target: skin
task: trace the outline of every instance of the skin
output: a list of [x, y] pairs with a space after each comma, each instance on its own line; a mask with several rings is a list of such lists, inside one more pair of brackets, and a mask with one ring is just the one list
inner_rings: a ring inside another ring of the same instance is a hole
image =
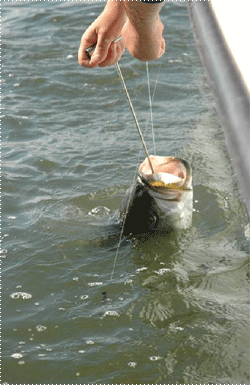
[[122, 35], [125, 41], [126, 47], [133, 56], [138, 59], [144, 61], [156, 60], [164, 54], [165, 50], [165, 41], [162, 35], [164, 27], [160, 19], [159, 13], [162, 8], [164, 3], [154, 4], [146, 4], [139, 1], [130, 1], [126, 0], [122, 2], [127, 14], [128, 19], [122, 31]]
[[[89, 68], [110, 66], [119, 60], [123, 53], [126, 47], [133, 56], [140, 60], [145, 61], [153, 60], [157, 59], [165, 53], [165, 41], [162, 35], [164, 27], [160, 19], [159, 14], [163, 4], [155, 4], [151, 5], [142, 3], [138, 1], [123, 0], [123, 1], [108, 0], [108, 1], [103, 11], [99, 16], [89, 27], [82, 36], [78, 53], [78, 61], [80, 65]], [[96, 44], [96, 48], [90, 59], [86, 53], [86, 49]], [[123, 39], [118, 42], [113, 41], [122, 34]]]

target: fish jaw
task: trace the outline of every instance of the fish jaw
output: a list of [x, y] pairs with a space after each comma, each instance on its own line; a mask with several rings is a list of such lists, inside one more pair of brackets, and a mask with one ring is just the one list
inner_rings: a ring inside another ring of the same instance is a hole
[[138, 176], [135, 184], [127, 190], [125, 198], [120, 208], [119, 218], [123, 225], [123, 233], [125, 236], [130, 235], [136, 235], [154, 230], [164, 231], [168, 232], [175, 229], [186, 229], [192, 223], [193, 199], [191, 168], [188, 162], [180, 158], [170, 157], [150, 156], [154, 172], [153, 174], [151, 169], [147, 157], [140, 166], [138, 172]]
[[149, 195], [154, 199], [159, 217], [159, 224], [163, 227], [170, 224], [173, 229], [185, 229], [189, 227], [192, 221], [193, 205], [192, 176], [191, 168], [188, 162], [183, 159], [175, 157], [170, 157], [152, 156], [151, 154], [150, 159], [154, 172], [152, 173], [147, 157], [139, 168], [139, 177], [143, 183], [145, 183], [147, 187]]
[[167, 189], [172, 189], [187, 190], [192, 189], [192, 181], [191, 168], [189, 164], [186, 160], [179, 158], [175, 157], [171, 157], [155, 156], [151, 155], [149, 156], [154, 172], [153, 174], [147, 157], [140, 166], [138, 171], [140, 176], [152, 187], [159, 188], [163, 191], [164, 187]]

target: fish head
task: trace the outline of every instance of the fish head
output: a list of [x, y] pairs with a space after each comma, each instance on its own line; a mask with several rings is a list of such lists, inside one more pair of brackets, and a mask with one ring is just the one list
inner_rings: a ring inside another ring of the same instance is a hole
[[183, 159], [176, 157], [171, 157], [155, 156], [151, 155], [150, 157], [145, 159], [139, 167], [138, 174], [138, 181], [144, 185], [150, 196], [154, 199], [156, 208], [160, 217], [169, 223], [171, 223], [173, 228], [187, 228], [190, 224], [192, 219], [193, 203], [192, 180], [192, 174], [189, 162]]

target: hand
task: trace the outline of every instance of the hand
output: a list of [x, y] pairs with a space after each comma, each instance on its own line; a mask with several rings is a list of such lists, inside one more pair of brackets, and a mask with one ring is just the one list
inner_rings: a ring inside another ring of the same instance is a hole
[[[124, 40], [122, 39], [117, 42], [113, 42], [120, 34], [126, 20], [125, 10], [119, 5], [120, 1], [114, 3], [112, 0], [112, 3], [108, 3], [102, 13], [90, 26], [85, 32], [82, 37], [78, 53], [78, 63], [84, 67], [91, 68], [98, 66], [103, 67], [112, 65], [119, 60], [123, 53], [125, 48]], [[95, 45], [96, 45], [95, 49], [90, 59], [86, 52], [86, 49]]]

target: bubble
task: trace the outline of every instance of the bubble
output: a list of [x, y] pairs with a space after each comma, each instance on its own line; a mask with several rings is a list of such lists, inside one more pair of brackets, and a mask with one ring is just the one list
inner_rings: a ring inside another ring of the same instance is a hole
[[19, 353], [14, 353], [10, 356], [13, 358], [18, 359], [23, 358], [23, 354]]
[[119, 316], [119, 313], [113, 310], [109, 310], [111, 311], [106, 311], [104, 315], [105, 316]]
[[88, 285], [92, 287], [95, 286], [99, 286], [103, 285], [103, 282], [91, 282], [93, 283], [88, 283]]
[[73, 58], [74, 56], [71, 54], [69, 54], [69, 56], [68, 54], [66, 58], [69, 59]]
[[25, 364], [25, 361], [21, 360], [22, 361], [18, 361], [19, 366], [20, 365]]
[[91, 345], [95, 344], [94, 343], [94, 341], [90, 340], [86, 341], [86, 344]]
[[22, 292], [17, 292], [10, 295], [10, 297], [14, 299], [28, 299], [32, 298], [32, 295], [28, 293]]
[[81, 354], [85, 353], [85, 351], [83, 350], [79, 350], [80, 355]]
[[80, 297], [81, 300], [85, 300], [86, 299], [90, 297], [87, 295], [83, 295]]
[[88, 213], [88, 215], [98, 217], [100, 218], [106, 216], [110, 213], [110, 211], [107, 207], [103, 206], [99, 206], [94, 208]]
[[129, 362], [128, 365], [129, 366], [133, 368], [135, 368], [137, 364], [136, 362]]
[[163, 268], [159, 269], [159, 271], [156, 271], [154, 272], [160, 275], [162, 275], [167, 272], [170, 272], [171, 270], [167, 268]]
[[162, 357], [158, 356], [152, 356], [148, 358], [152, 361], [156, 361], [162, 359]]
[[135, 271], [139, 272], [142, 271], [149, 269], [146, 267], [141, 267], [143, 268], [139, 268]]
[[37, 324], [36, 329], [38, 332], [41, 332], [47, 329], [47, 327], [46, 326], [38, 325]]
[[130, 284], [134, 281], [131, 279], [127, 279], [124, 283], [124, 285]]
[[7, 219], [16, 220], [18, 218], [15, 216], [8, 216]]
[[8, 252], [7, 249], [2, 249], [1, 251], [0, 249], [0, 254], [6, 254]]

